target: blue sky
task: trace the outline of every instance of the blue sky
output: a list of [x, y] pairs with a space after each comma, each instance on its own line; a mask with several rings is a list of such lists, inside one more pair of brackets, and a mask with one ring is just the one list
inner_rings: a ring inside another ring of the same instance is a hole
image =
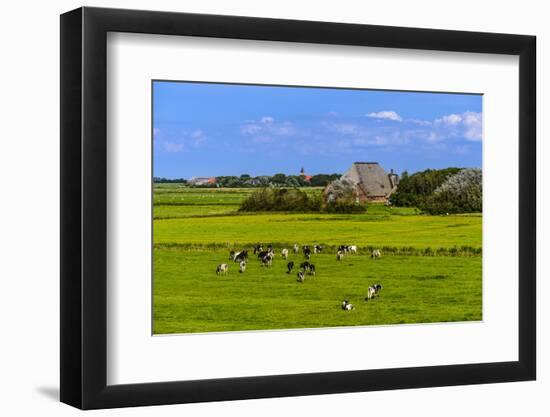
[[377, 161], [388, 171], [391, 167], [399, 173], [407, 169], [411, 173], [429, 168], [460, 167], [482, 167], [482, 96], [476, 95], [291, 87], [283, 87], [154, 81], [153, 89], [154, 176], [170, 178], [251, 174], [255, 176], [279, 173], [298, 174], [302, 166], [308, 174], [345, 172], [354, 161]]

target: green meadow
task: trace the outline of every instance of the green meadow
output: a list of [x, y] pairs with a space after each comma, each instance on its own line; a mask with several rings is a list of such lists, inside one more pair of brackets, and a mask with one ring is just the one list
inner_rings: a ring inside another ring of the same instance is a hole
[[[153, 313], [155, 334], [244, 330], [329, 327], [337, 326], [466, 321], [482, 319], [481, 269], [482, 219], [481, 214], [438, 216], [423, 215], [415, 208], [392, 208], [381, 205], [370, 205], [365, 214], [282, 213], [238, 213], [239, 203], [255, 189], [210, 189], [188, 188], [178, 184], [154, 184], [154, 246]], [[286, 274], [286, 261], [279, 255], [282, 248], [290, 248], [295, 243], [302, 245], [324, 244], [326, 248], [322, 254], [311, 256], [317, 270], [315, 277], [306, 276], [304, 284], [296, 281], [297, 266], [304, 260], [301, 254], [291, 254], [289, 260], [295, 261], [296, 267], [292, 274]], [[271, 267], [262, 267], [251, 251], [255, 243], [272, 244], [278, 253]], [[237, 264], [229, 260], [229, 251], [247, 249], [250, 257], [245, 273], [239, 273]], [[358, 245], [358, 255], [346, 255], [342, 261], [336, 261], [335, 248], [340, 244]], [[364, 301], [368, 286], [376, 283], [383, 285], [380, 296], [368, 302]], [[221, 263], [229, 263], [228, 275], [215, 275], [216, 266]], [[342, 311], [339, 305], [344, 298], [356, 306], [353, 311]], [[375, 261], [369, 257], [373, 248], [382, 250], [382, 259]], [[318, 188], [303, 188], [306, 192], [317, 193], [322, 191]]]

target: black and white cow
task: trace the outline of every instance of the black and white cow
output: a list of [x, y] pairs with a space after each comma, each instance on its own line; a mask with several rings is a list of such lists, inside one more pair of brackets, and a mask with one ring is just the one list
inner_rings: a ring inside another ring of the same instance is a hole
[[239, 271], [240, 273], [244, 273], [246, 270], [246, 261], [242, 260], [241, 262], [240, 260], [239, 267]]
[[314, 264], [310, 264], [308, 270], [308, 274], [311, 275], [315, 276], [316, 272], [316, 269]]
[[225, 263], [224, 263], [217, 265], [216, 273], [217, 275], [222, 274], [227, 274], [229, 267], [229, 265]]
[[289, 253], [288, 249], [285, 248], [281, 250], [281, 256], [285, 259], [287, 259], [289, 254]]
[[373, 259], [376, 260], [381, 258], [381, 251], [378, 249], [374, 249], [371, 255], [372, 260]]
[[258, 259], [261, 261], [264, 257], [268, 255], [270, 253], [266, 250], [263, 250], [258, 253]]
[[265, 266], [268, 267], [272, 266], [273, 257], [271, 253], [267, 253], [261, 260], [261, 266]]
[[309, 260], [311, 256], [311, 250], [308, 245], [303, 247], [303, 251], [304, 257], [308, 260]]
[[231, 260], [233, 260], [235, 256], [235, 251], [231, 250], [233, 251], [230, 251], [229, 258]]
[[297, 243], [296, 242], [293, 246], [294, 253], [297, 254], [299, 251], [299, 247]]
[[263, 248], [261, 244], [258, 244], [254, 246], [254, 252], [252, 253], [257, 254], [263, 251]]
[[368, 301], [376, 297], [377, 296], [379, 296], [379, 292], [381, 291], [382, 287], [380, 284], [375, 284], [371, 286], [370, 286], [367, 291], [367, 296], [364, 301]]
[[341, 306], [342, 310], [349, 311], [353, 310], [354, 308], [354, 307], [350, 302], [349, 304], [348, 300], [343, 300]]
[[294, 263], [295, 262], [291, 261], [287, 263], [287, 274], [290, 274], [292, 270], [294, 267]]
[[324, 248], [324, 246], [320, 245], [314, 245], [314, 254], [320, 254]]
[[302, 270], [297, 273], [297, 281], [303, 283], [305, 278], [305, 274]]
[[344, 256], [344, 252], [342, 250], [338, 250], [337, 253], [336, 259], [337, 261], [341, 261], [342, 260]]
[[300, 268], [307, 272], [309, 271], [311, 264], [307, 261], [300, 263]]
[[244, 250], [245, 251], [240, 251], [235, 253], [233, 258], [234, 262], [236, 262], [247, 261], [248, 257], [248, 251]]

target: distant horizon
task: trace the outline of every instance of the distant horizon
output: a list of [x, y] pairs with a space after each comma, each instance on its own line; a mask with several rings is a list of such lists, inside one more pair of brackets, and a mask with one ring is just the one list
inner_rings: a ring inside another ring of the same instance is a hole
[[[230, 176], [239, 177], [243, 175], [249, 175], [253, 178], [258, 177], [270, 177], [281, 173], [287, 176], [299, 176], [300, 174], [299, 169], [297, 173], [274, 172], [270, 174], [263, 174], [253, 175], [246, 172], [239, 174], [217, 175], [195, 175], [186, 177], [182, 176], [167, 177], [154, 175], [154, 178], [163, 178], [169, 180], [183, 179], [188, 180], [194, 178], [205, 178], [226, 177]], [[400, 172], [394, 169], [394, 172], [400, 176], [404, 172], [406, 171], [409, 176], [429, 169], [436, 170], [451, 168], [466, 169], [482, 169], [482, 167], [476, 166], [467, 167], [453, 166], [446, 166], [439, 168], [428, 168], [413, 172], [408, 170], [406, 170]], [[306, 168], [304, 173], [311, 176], [320, 175], [336, 175], [334, 174], [342, 175], [350, 168], [353, 163], [351, 163], [349, 167], [342, 171], [332, 172], [314, 172], [316, 173], [308, 172]], [[387, 169], [381, 165], [385, 171], [389, 172], [391, 168]]]
[[156, 81], [153, 84], [153, 176], [168, 179], [250, 175], [254, 177], [283, 173], [287, 175], [298, 175], [302, 166], [308, 175], [343, 173], [355, 162], [365, 160], [378, 162], [388, 173], [392, 169], [399, 174], [406, 171], [410, 174], [428, 169], [441, 169], [451, 167], [482, 168], [482, 96], [469, 94], [430, 93], [305, 87], [282, 87], [250, 85]]

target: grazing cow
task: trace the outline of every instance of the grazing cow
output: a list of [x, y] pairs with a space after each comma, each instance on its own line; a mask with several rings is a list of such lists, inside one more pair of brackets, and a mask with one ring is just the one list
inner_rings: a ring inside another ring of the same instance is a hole
[[299, 247], [297, 243], [295, 243], [293, 247], [294, 252], [296, 255], [299, 251]]
[[316, 254], [321, 253], [324, 247], [325, 246], [319, 245], [314, 245], [314, 254]]
[[370, 286], [367, 291], [367, 295], [365, 299], [365, 301], [368, 301], [374, 298], [376, 290], [375, 291], [374, 287]]
[[336, 259], [337, 261], [341, 261], [342, 260], [344, 256], [344, 252], [342, 250], [338, 250], [337, 253]]
[[309, 271], [311, 265], [310, 263], [306, 261], [307, 262], [303, 262], [300, 264], [300, 268], [304, 270], [305, 271]]
[[267, 251], [260, 251], [258, 254], [258, 259], [261, 260], [270, 253]]
[[248, 251], [244, 250], [246, 251], [242, 251], [235, 253], [234, 258], [233, 257], [234, 262], [246, 261], [248, 258]]
[[288, 261], [287, 268], [287, 274], [290, 274], [292, 270], [294, 267], [294, 263], [295, 262], [291, 261], [289, 263]]
[[219, 264], [217, 267], [216, 272], [217, 275], [221, 274], [225, 274], [224, 275], [228, 272], [229, 267], [228, 264], [224, 263], [223, 264]]
[[315, 276], [316, 272], [316, 269], [314, 264], [310, 264], [308, 271], [308, 274], [311, 275]]
[[252, 253], [256, 254], [259, 253], [263, 251], [263, 248], [261, 244], [258, 244], [254, 246], [254, 252]]
[[299, 271], [297, 274], [297, 279], [298, 277], [297, 281], [303, 283], [305, 278], [305, 274], [304, 271]]
[[346, 245], [340, 245], [337, 250], [343, 253], [346, 253], [348, 250], [348, 246]]
[[235, 251], [231, 250], [233, 251], [230, 251], [229, 258], [231, 260], [233, 260], [235, 256]]
[[349, 311], [353, 310], [354, 308], [354, 307], [350, 302], [349, 304], [348, 300], [344, 300], [341, 305], [342, 310]]
[[289, 253], [288, 249], [285, 248], [281, 250], [281, 256], [285, 259], [287, 259], [289, 254]]
[[272, 264], [273, 257], [271, 254], [267, 254], [262, 258], [261, 263], [262, 266], [270, 267]]
[[357, 246], [355, 245], [351, 245], [347, 247], [347, 251], [350, 253], [355, 253], [356, 255], [357, 251]]
[[372, 251], [371, 258], [375, 260], [382, 258], [381, 257], [381, 253], [379, 249], [376, 249]]
[[309, 246], [304, 246], [303, 250], [304, 256], [307, 260], [309, 260], [311, 256], [311, 248], [310, 250]]
[[370, 286], [367, 291], [367, 296], [364, 301], [368, 301], [376, 297], [377, 296], [379, 296], [379, 292], [381, 291], [382, 287], [380, 284], [375, 284], [371, 286]]
[[246, 269], [246, 261], [242, 260], [241, 262], [240, 260], [239, 267], [239, 271], [240, 273], [244, 273]]

